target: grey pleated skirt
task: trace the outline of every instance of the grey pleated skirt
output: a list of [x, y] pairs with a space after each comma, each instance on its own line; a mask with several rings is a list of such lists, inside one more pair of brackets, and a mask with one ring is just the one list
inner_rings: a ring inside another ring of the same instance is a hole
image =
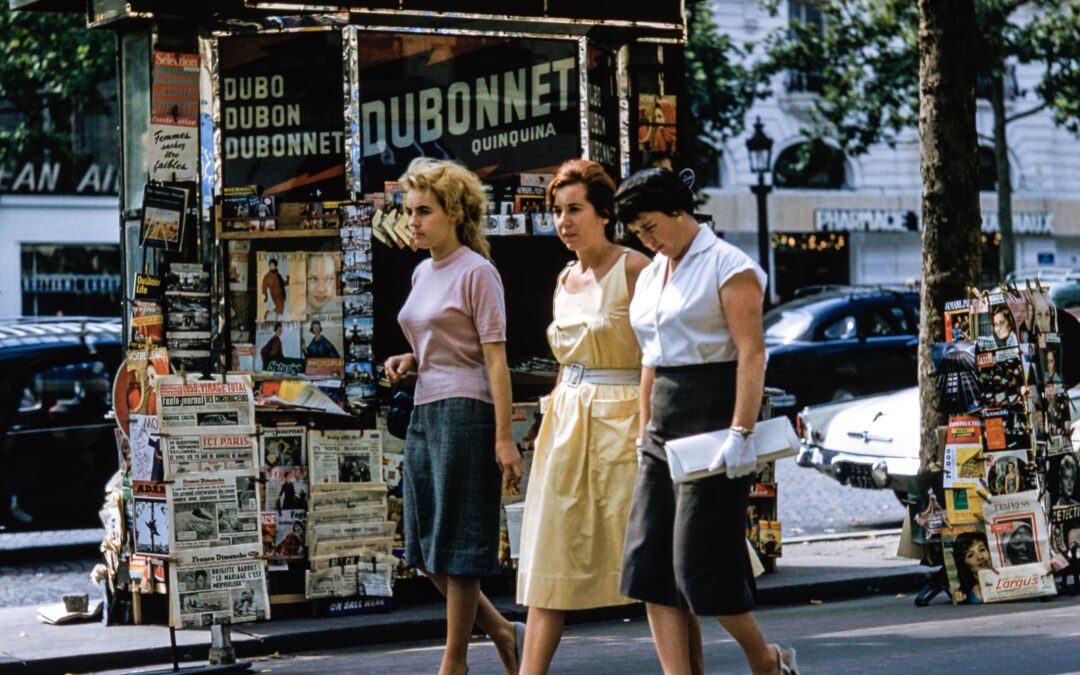
[[746, 515], [752, 476], [731, 479], [723, 475], [673, 485], [662, 445], [662, 441], [729, 427], [735, 399], [735, 363], [722, 363], [657, 369], [650, 399], [652, 415], [634, 488], [622, 564], [621, 593], [635, 599], [692, 611], [699, 616], [734, 615], [750, 611], [755, 607], [756, 589], [745, 542]]
[[495, 460], [494, 405], [471, 398], [450, 398], [415, 406], [407, 431], [403, 477], [405, 555], [407, 564], [435, 573], [467, 577], [488, 577], [500, 573], [498, 558], [501, 495], [501, 474]]

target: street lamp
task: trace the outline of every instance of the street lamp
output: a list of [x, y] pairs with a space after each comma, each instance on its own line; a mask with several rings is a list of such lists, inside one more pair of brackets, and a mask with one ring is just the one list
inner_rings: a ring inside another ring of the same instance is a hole
[[[754, 126], [754, 134], [746, 141], [751, 171], [758, 175], [758, 183], [751, 186], [751, 191], [757, 196], [759, 262], [768, 279], [767, 283], [771, 287], [770, 268], [770, 246], [767, 215], [767, 196], [772, 190], [771, 184], [766, 184], [765, 175], [771, 168], [771, 153], [773, 140], [764, 133], [761, 118], [757, 117]], [[771, 293], [765, 288], [765, 306], [771, 305]]]

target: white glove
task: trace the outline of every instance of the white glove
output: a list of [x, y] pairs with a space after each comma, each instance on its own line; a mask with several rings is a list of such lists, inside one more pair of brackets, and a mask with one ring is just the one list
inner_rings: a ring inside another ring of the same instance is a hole
[[731, 478], [737, 478], [751, 474], [756, 470], [757, 462], [757, 455], [752, 435], [745, 438], [741, 433], [732, 431], [728, 433], [717, 454], [709, 466], [709, 471], [715, 471], [722, 465], [726, 467], [726, 474]]

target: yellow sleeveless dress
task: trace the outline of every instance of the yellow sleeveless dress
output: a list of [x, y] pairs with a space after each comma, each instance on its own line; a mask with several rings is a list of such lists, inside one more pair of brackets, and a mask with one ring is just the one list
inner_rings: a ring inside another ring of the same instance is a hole
[[[622, 552], [637, 465], [634, 441], [638, 431], [638, 386], [582, 383], [575, 387], [561, 382], [540, 404], [544, 414], [537, 436], [522, 525], [517, 596], [519, 604], [549, 609], [570, 610], [625, 604], [633, 601], [618, 593]], [[566, 272], [560, 275], [554, 301], [554, 320], [547, 330], [549, 344], [560, 365], [579, 363], [587, 369], [640, 369], [641, 353], [628, 319], [629, 297], [624, 254], [598, 283], [574, 294], [562, 287]]]

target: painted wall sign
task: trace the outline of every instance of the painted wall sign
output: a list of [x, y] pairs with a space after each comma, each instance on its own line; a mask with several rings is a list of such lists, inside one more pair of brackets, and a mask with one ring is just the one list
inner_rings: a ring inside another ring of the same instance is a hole
[[[919, 231], [921, 227], [921, 216], [916, 211], [892, 209], [814, 209], [814, 230], [821, 231], [854, 232], [900, 232]], [[1053, 212], [1030, 212], [1022, 211], [1013, 213], [1013, 233], [1028, 235], [1053, 234]], [[992, 211], [982, 211], [982, 233], [997, 233], [999, 229], [997, 213]]]
[[372, 190], [398, 178], [414, 156], [457, 159], [484, 177], [541, 171], [558, 165], [564, 159], [580, 155], [578, 66], [576, 42], [549, 40], [521, 40], [505, 38], [365, 33], [359, 51], [362, 150], [361, 179], [363, 190]]
[[257, 184], [262, 194], [275, 196], [278, 202], [327, 201], [340, 200], [346, 197], [344, 167], [344, 106], [342, 44], [340, 32], [335, 30], [290, 34], [223, 37], [219, 42], [221, 127], [223, 188]]
[[0, 166], [0, 193], [23, 194], [93, 195], [118, 195], [118, 174], [115, 161], [96, 161], [89, 159], [80, 162], [24, 161], [5, 166]]

